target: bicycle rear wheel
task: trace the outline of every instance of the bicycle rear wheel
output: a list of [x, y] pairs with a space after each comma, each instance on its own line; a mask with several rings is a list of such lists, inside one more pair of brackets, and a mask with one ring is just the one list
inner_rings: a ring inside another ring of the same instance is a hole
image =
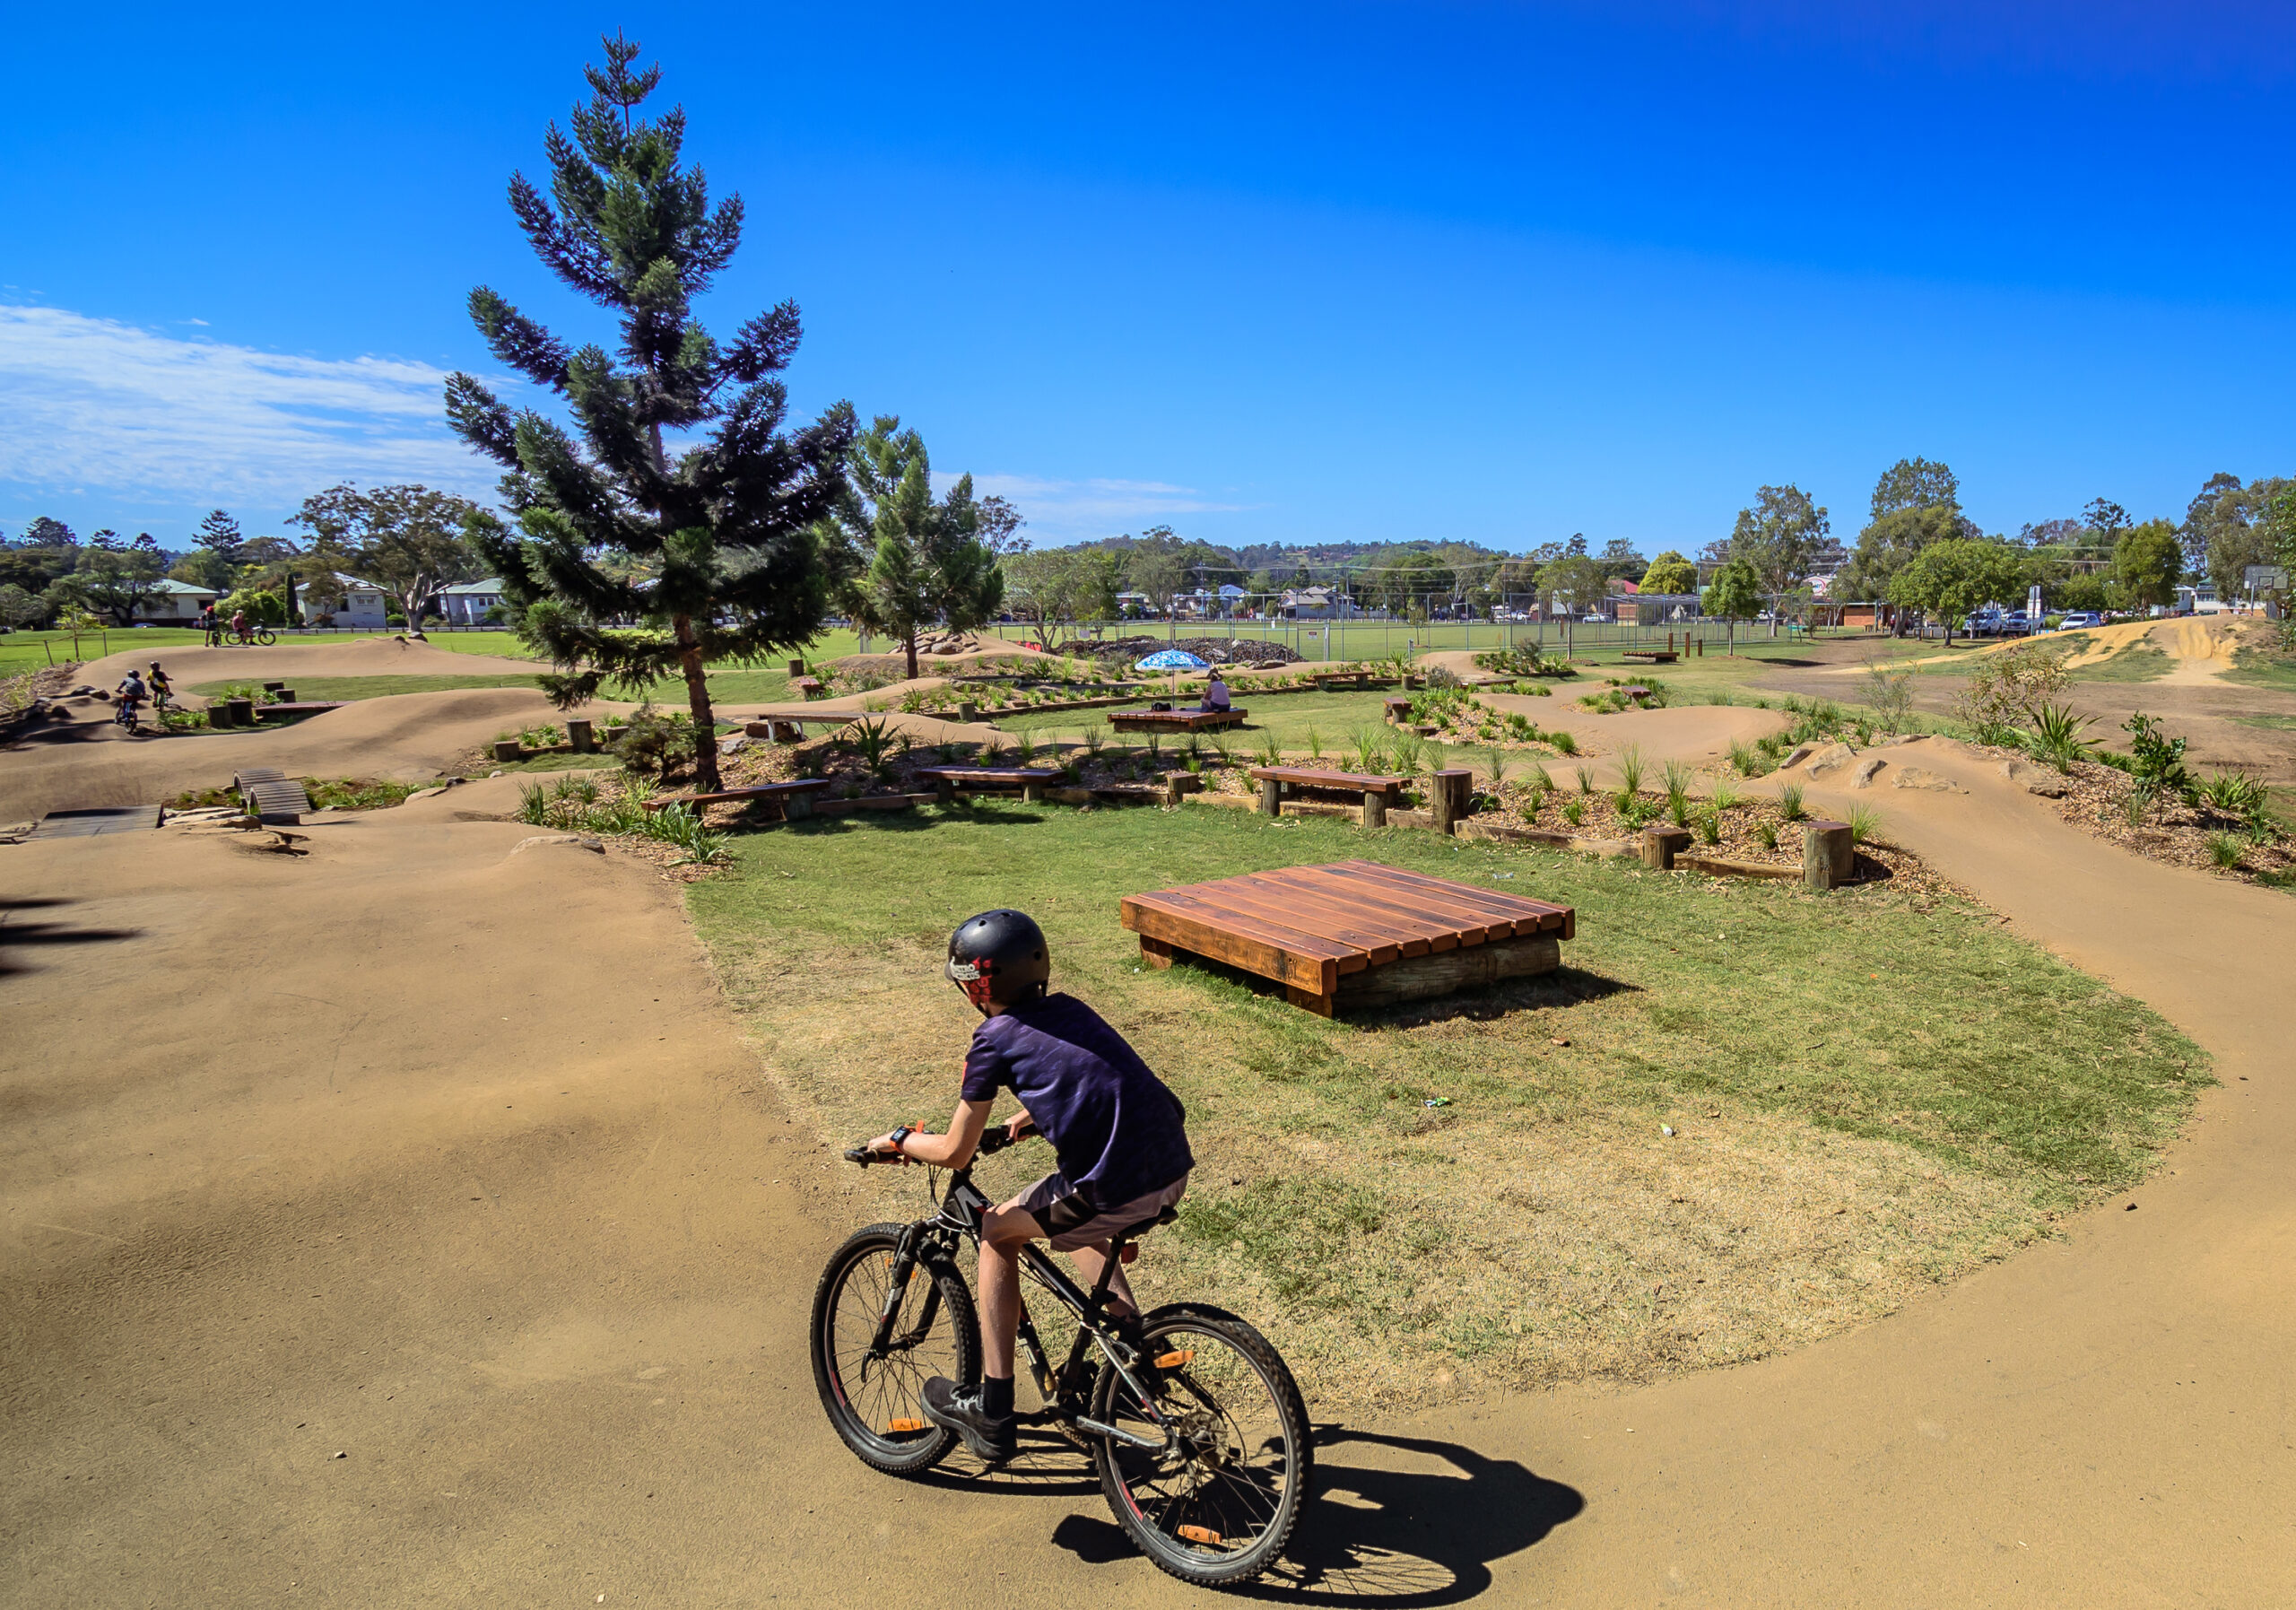
[[979, 1379], [979, 1342], [974, 1306], [962, 1276], [950, 1266], [916, 1266], [902, 1294], [885, 1356], [869, 1357], [904, 1226], [888, 1222], [857, 1231], [832, 1255], [817, 1286], [808, 1341], [817, 1388], [825, 1411], [844, 1443], [872, 1468], [891, 1475], [914, 1475], [931, 1467], [954, 1447], [958, 1433], [935, 1426], [923, 1413], [924, 1383], [938, 1375], [968, 1386]]
[[[1196, 1586], [1222, 1586], [1255, 1579], [1278, 1560], [1298, 1518], [1311, 1466], [1310, 1432], [1301, 1396], [1280, 1354], [1252, 1326], [1236, 1316], [1201, 1305], [1176, 1304], [1152, 1310], [1144, 1319], [1156, 1409], [1178, 1431], [1173, 1444], [1151, 1451], [1101, 1438], [1092, 1452], [1106, 1498], [1119, 1524], [1160, 1569]], [[1093, 1391], [1094, 1419], [1135, 1434], [1162, 1440], [1162, 1432], [1115, 1369], [1103, 1363]]]

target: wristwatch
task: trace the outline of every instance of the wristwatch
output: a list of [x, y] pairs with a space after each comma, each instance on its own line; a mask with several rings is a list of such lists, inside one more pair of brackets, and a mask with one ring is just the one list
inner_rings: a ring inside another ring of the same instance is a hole
[[891, 1151], [896, 1155], [902, 1155], [902, 1144], [909, 1136], [918, 1132], [913, 1126], [905, 1123], [892, 1131], [890, 1137]]

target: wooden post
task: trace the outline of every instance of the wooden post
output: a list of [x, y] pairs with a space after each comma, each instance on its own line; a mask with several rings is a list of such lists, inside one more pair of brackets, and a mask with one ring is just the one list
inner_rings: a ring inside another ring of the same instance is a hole
[[936, 792], [936, 803], [944, 806], [954, 804], [954, 782], [945, 772], [935, 776]]
[[1654, 824], [1644, 828], [1640, 836], [1640, 861], [1645, 867], [1663, 871], [1672, 870], [1675, 856], [1689, 849], [1692, 837], [1689, 829], [1669, 824]]
[[794, 680], [805, 674], [804, 662], [797, 657], [787, 661], [787, 675]]
[[1261, 813], [1272, 818], [1279, 815], [1282, 788], [1280, 780], [1274, 778], [1262, 779], [1261, 796]]
[[1378, 829], [1386, 827], [1387, 798], [1385, 791], [1375, 789], [1364, 791], [1362, 809], [1362, 826], [1368, 829]]
[[1168, 970], [1173, 965], [1173, 947], [1168, 943], [1144, 936], [1139, 940], [1142, 960], [1146, 966], [1160, 970]]
[[585, 718], [570, 718], [566, 724], [569, 744], [573, 752], [579, 753], [592, 753], [596, 748], [592, 719]]
[[813, 798], [812, 791], [796, 791], [784, 796], [783, 810], [785, 822], [809, 819], [813, 816]]
[[958, 705], [958, 719], [960, 723], [970, 724], [975, 722], [978, 718], [978, 709], [976, 703], [970, 701], [963, 701]]
[[1201, 793], [1203, 786], [1201, 775], [1183, 770], [1167, 772], [1168, 804], [1177, 806], [1186, 795]]
[[298, 702], [296, 692], [291, 687], [281, 686], [274, 690], [276, 694], [275, 703], [291, 703]]
[[1022, 798], [1024, 803], [1040, 803], [1044, 796], [1044, 786], [1040, 781], [1032, 779], [1023, 780], [1022, 787]]
[[1848, 881], [1854, 865], [1855, 849], [1848, 823], [1812, 819], [1804, 827], [1804, 879], [1806, 888], [1822, 892]]
[[248, 699], [232, 699], [226, 701], [230, 725], [236, 727], [249, 727], [255, 723], [254, 701]]
[[1465, 769], [1445, 769], [1433, 773], [1433, 788], [1431, 800], [1435, 831], [1444, 834], [1456, 834], [1457, 822], [1469, 814], [1473, 773]]

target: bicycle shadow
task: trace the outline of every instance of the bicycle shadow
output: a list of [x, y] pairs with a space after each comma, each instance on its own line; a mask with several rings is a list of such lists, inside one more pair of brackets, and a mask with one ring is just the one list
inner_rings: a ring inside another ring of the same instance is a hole
[[[1493, 1562], [1532, 1546], [1585, 1510], [1585, 1497], [1567, 1484], [1542, 1478], [1516, 1461], [1491, 1458], [1456, 1443], [1325, 1426], [1317, 1432], [1318, 1464], [1309, 1500], [1283, 1560], [1260, 1580], [1232, 1591], [1274, 1603], [1304, 1606], [1437, 1606], [1464, 1603], [1492, 1587]], [[1091, 1565], [1137, 1557], [1137, 1551], [1118, 1526], [1099, 1518], [1071, 1514], [1054, 1529], [1052, 1540]], [[1405, 1457], [1411, 1464], [1331, 1464], [1326, 1455], [1349, 1443]], [[1431, 1460], [1451, 1467], [1448, 1471], [1426, 1468]]]

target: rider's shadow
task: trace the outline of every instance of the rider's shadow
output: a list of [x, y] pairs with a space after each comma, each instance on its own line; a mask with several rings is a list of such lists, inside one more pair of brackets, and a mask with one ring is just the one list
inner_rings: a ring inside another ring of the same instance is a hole
[[[1300, 1606], [1433, 1606], [1457, 1604], [1482, 1595], [1492, 1584], [1491, 1563], [1531, 1546], [1585, 1509], [1584, 1496], [1566, 1484], [1544, 1479], [1512, 1460], [1490, 1458], [1457, 1443], [1320, 1427], [1312, 1492], [1282, 1562], [1241, 1592], [1251, 1597]], [[1097, 1518], [1071, 1514], [1056, 1527], [1052, 1539], [1090, 1563], [1101, 1563], [1138, 1555], [1120, 1528]], [[1396, 1455], [1387, 1464], [1332, 1465], [1323, 1456], [1350, 1442]]]

